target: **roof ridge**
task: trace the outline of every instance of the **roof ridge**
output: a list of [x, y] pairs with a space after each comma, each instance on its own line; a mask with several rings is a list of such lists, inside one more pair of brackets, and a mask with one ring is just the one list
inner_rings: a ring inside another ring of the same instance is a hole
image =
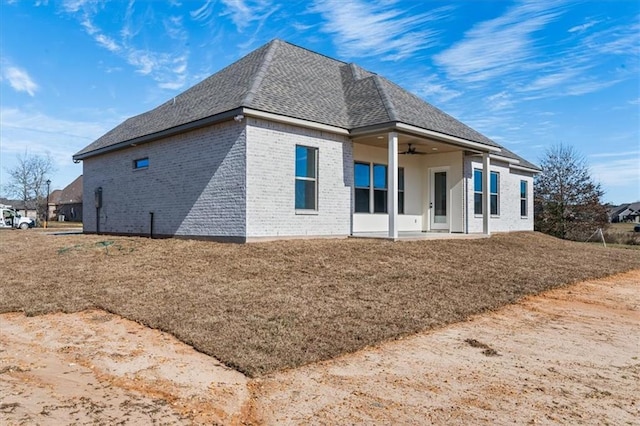
[[348, 62], [338, 59], [319, 52], [311, 50], [311, 49], [292, 43], [286, 40], [283, 40], [276, 38], [272, 41], [278, 41], [282, 43], [299, 49], [304, 50], [315, 55], [321, 56], [331, 60], [335, 62], [338, 62], [344, 64], [348, 64]]
[[254, 77], [254, 79], [247, 93], [241, 103], [242, 106], [250, 106], [257, 93], [259, 88], [262, 83], [275, 54], [275, 52], [282, 41], [278, 39], [273, 39], [263, 59], [262, 63], [259, 68]]
[[384, 89], [380, 75], [375, 74], [370, 76], [373, 80], [379, 93], [384, 106], [391, 121], [398, 121], [398, 114], [392, 101], [390, 96]]

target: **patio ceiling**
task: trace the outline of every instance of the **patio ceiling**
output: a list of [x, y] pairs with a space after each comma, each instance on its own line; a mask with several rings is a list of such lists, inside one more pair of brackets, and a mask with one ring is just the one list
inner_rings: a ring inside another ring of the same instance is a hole
[[[464, 149], [463, 148], [453, 145], [411, 135], [398, 133], [398, 149], [400, 153], [407, 150], [410, 143], [417, 152], [427, 154], [432, 154], [459, 151]], [[355, 143], [387, 149], [388, 145], [388, 132], [382, 132], [377, 134], [371, 134], [352, 138], [353, 142]]]

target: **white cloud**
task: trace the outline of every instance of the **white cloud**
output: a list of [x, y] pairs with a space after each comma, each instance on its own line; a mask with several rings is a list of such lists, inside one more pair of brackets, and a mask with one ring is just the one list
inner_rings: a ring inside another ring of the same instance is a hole
[[616, 80], [610, 80], [599, 81], [593, 80], [582, 81], [575, 84], [571, 84], [566, 87], [565, 94], [572, 96], [577, 96], [595, 92], [614, 85], [622, 81], [618, 79]]
[[232, 21], [238, 30], [241, 32], [253, 22], [256, 21], [263, 21], [271, 14], [276, 11], [278, 7], [271, 4], [271, 2], [264, 0], [253, 1], [237, 0], [222, 0], [222, 2], [225, 6], [225, 11], [221, 13], [221, 16], [231, 16]]
[[90, 3], [86, 0], [66, 0], [62, 2], [62, 6], [64, 10], [71, 13], [76, 12], [80, 10], [88, 3]]
[[488, 105], [491, 110], [498, 110], [505, 109], [511, 107], [514, 103], [513, 99], [511, 94], [506, 91], [501, 91], [501, 92], [491, 95], [487, 97]]
[[585, 38], [583, 46], [593, 52], [606, 55], [634, 55], [637, 57], [640, 52], [640, 24], [635, 23], [631, 25], [622, 25], [609, 28], [592, 34]]
[[632, 151], [618, 152], [614, 152], [598, 153], [589, 155], [589, 157], [594, 158], [615, 157], [640, 156], [640, 150], [636, 150]]
[[[0, 123], [0, 130], [3, 140], [0, 146], [0, 154], [3, 168], [8, 169], [14, 166], [16, 156], [26, 152], [35, 153], [50, 153], [55, 164], [59, 171], [59, 175], [51, 178], [58, 185], [65, 180], [71, 181], [82, 172], [81, 167], [75, 166], [72, 161], [72, 155], [106, 132], [121, 117], [112, 117], [104, 122], [76, 121], [49, 116], [38, 111], [29, 111], [17, 108], [0, 108], [2, 119]], [[109, 114], [102, 111], [102, 117]], [[64, 176], [66, 170], [70, 175]]]
[[557, 1], [543, 2], [530, 0], [521, 2], [500, 17], [479, 23], [465, 33], [464, 39], [434, 57], [435, 63], [443, 67], [450, 77], [469, 82], [482, 81], [531, 68], [533, 62], [538, 55], [535, 42], [534, 34], [557, 19], [561, 12], [556, 7], [561, 3]]
[[597, 24], [601, 21], [593, 20], [584, 24], [575, 26], [570, 28], [568, 31], [570, 33], [575, 33], [573, 32], [581, 33], [592, 27]]
[[17, 156], [25, 153], [40, 154], [50, 154], [57, 170], [50, 177], [52, 181], [52, 189], [61, 189], [82, 174], [82, 164], [73, 164], [72, 155], [96, 139], [122, 119], [110, 110], [89, 113], [98, 117], [100, 121], [84, 121], [72, 120], [51, 116], [38, 111], [1, 107], [0, 112], [0, 132], [2, 139], [0, 146], [0, 156], [3, 167], [0, 171], [3, 175], [1, 182], [7, 182], [6, 170], [15, 167]]
[[411, 10], [404, 9], [397, 7], [391, 2], [366, 3], [360, 0], [316, 0], [310, 11], [320, 13], [325, 20], [321, 25], [321, 31], [333, 35], [335, 39], [335, 43], [341, 55], [349, 57], [359, 57], [380, 56], [382, 60], [395, 61], [406, 58], [433, 45], [437, 34], [434, 30], [428, 29], [428, 23], [445, 17], [452, 10], [448, 8], [436, 9], [428, 13], [415, 13]]
[[213, 0], [207, 0], [201, 7], [197, 9], [190, 12], [190, 16], [195, 20], [200, 21], [204, 21], [208, 20], [211, 16], [213, 12], [213, 7], [215, 4]]
[[529, 84], [528, 84], [521, 89], [528, 92], [533, 91], [538, 91], [551, 88], [576, 78], [580, 73], [584, 72], [584, 68], [580, 69], [580, 68], [569, 67], [569, 68], [559, 70], [554, 73], [544, 75], [535, 79]]
[[31, 97], [35, 96], [35, 92], [40, 88], [33, 80], [26, 70], [12, 65], [5, 65], [3, 62], [2, 80], [7, 80], [12, 88], [18, 92], [27, 92]]
[[315, 25], [310, 25], [297, 22], [293, 22], [291, 25], [293, 28], [300, 32], [306, 31], [310, 29], [315, 27]]
[[440, 82], [433, 75], [420, 82], [413, 87], [415, 87], [414, 91], [428, 102], [433, 103], [445, 103], [462, 95], [462, 92], [450, 88], [446, 85]]
[[[153, 50], [147, 47], [143, 48], [136, 47], [136, 37], [144, 26], [140, 25], [134, 28], [135, 0], [130, 0], [127, 5], [121, 30], [113, 35], [108, 34], [96, 24], [96, 16], [100, 13], [101, 9], [97, 7], [96, 0], [69, 0], [63, 4], [63, 10], [71, 15], [76, 16], [87, 34], [93, 38], [97, 45], [120, 57], [133, 67], [138, 74], [150, 77], [158, 83], [158, 87], [163, 89], [176, 90], [182, 88], [186, 82], [187, 76], [189, 52], [185, 50], [183, 42], [189, 37], [184, 27], [181, 16], [172, 15], [161, 21], [165, 29], [165, 33], [170, 39], [180, 42], [179, 47], [174, 43], [169, 43], [166, 50], [162, 51]], [[176, 50], [170, 50], [172, 46]]]
[[175, 40], [185, 40], [188, 38], [188, 34], [184, 28], [181, 16], [171, 16], [163, 20], [163, 25], [168, 36]]
[[103, 34], [98, 34], [95, 38], [96, 42], [101, 46], [112, 52], [116, 52], [120, 50], [120, 48], [116, 42], [114, 40], [107, 36]]
[[632, 187], [636, 188], [636, 195], [628, 194], [632, 198], [637, 197], [640, 193], [640, 169], [637, 164], [640, 164], [640, 154], [636, 153], [636, 155], [632, 155], [627, 158], [617, 159], [613, 159], [609, 161], [596, 163], [591, 166], [590, 170], [596, 180], [606, 187]]

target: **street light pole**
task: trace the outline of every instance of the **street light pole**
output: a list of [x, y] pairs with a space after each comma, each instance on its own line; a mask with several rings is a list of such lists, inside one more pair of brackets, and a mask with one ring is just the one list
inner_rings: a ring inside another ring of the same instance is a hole
[[51, 181], [49, 178], [46, 182], [47, 186], [47, 196], [45, 212], [45, 226], [43, 227], [47, 228], [49, 215], [49, 203], [50, 187]]

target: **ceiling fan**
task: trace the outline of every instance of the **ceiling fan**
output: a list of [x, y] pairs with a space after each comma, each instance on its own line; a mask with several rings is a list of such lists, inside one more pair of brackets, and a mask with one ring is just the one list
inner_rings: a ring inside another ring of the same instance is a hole
[[399, 152], [399, 154], [410, 155], [424, 155], [426, 154], [422, 152], [418, 152], [414, 146], [410, 143], [409, 142], [407, 150], [402, 152]]

